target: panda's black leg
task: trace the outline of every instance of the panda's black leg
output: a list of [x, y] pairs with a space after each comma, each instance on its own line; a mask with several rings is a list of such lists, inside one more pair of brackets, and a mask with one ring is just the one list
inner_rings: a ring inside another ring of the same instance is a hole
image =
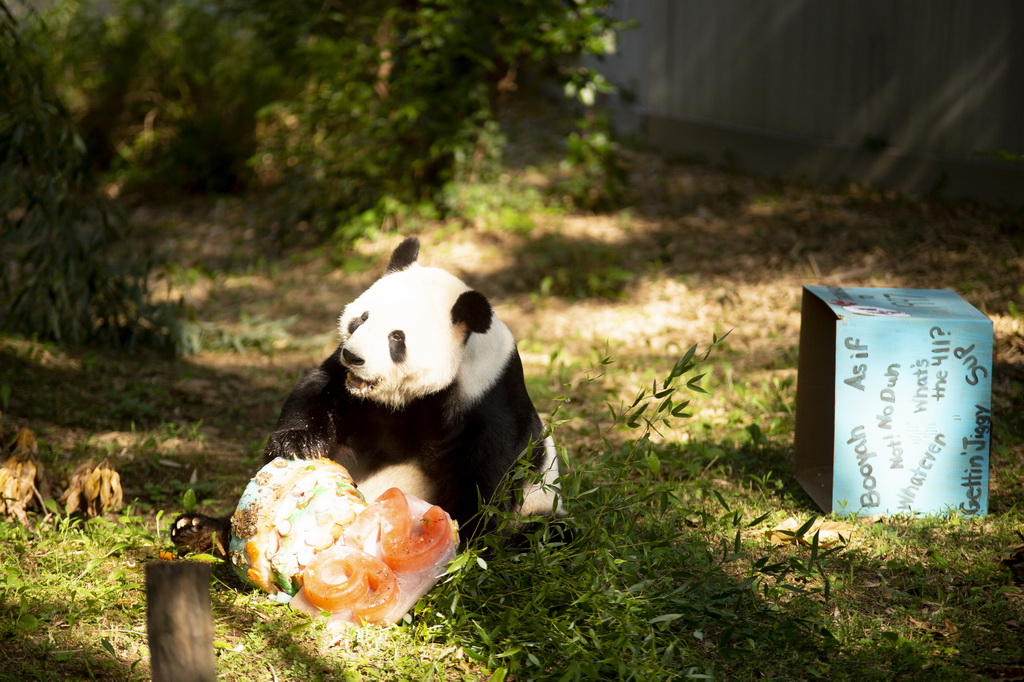
[[226, 557], [230, 539], [230, 517], [211, 517], [206, 515], [193, 513], [187, 513], [179, 516], [173, 523], [170, 530], [171, 540], [181, 553], [207, 553], [219, 556]]

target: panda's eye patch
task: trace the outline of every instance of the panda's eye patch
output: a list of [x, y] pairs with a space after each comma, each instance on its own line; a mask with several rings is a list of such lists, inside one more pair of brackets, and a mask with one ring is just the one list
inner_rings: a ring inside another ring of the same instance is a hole
[[389, 348], [390, 354], [393, 362], [398, 363], [403, 362], [406, 356], [406, 338], [404, 332], [400, 330], [394, 330], [388, 335]]
[[348, 325], [348, 332], [350, 335], [360, 326], [367, 321], [369, 314], [368, 310], [360, 316], [351, 320]]

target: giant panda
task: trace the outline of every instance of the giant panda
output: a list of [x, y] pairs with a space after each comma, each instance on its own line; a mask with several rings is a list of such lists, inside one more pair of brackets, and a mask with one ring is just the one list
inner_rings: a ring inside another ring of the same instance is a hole
[[[442, 507], [460, 524], [465, 538], [482, 529], [476, 516], [482, 500], [525, 517], [539, 515], [563, 516], [556, 449], [526, 391], [521, 361], [513, 336], [484, 296], [445, 270], [418, 264], [420, 241], [410, 236], [393, 251], [385, 274], [343, 309], [339, 322], [341, 341], [334, 353], [300, 380], [287, 399], [265, 449], [265, 462], [275, 458], [330, 458], [346, 467], [368, 502], [392, 486]], [[223, 551], [230, 528], [230, 519], [185, 513], [172, 524], [171, 538], [180, 548], [209, 552], [211, 541]], [[521, 462], [536, 473], [509, 483], [507, 474]]]

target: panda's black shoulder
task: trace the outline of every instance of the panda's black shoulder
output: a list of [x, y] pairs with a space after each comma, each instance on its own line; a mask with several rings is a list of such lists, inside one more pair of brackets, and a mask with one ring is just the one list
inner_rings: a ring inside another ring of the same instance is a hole
[[506, 358], [504, 365], [493, 384], [471, 403], [464, 406], [464, 411], [467, 417], [482, 420], [501, 432], [494, 436], [507, 440], [509, 446], [521, 448], [527, 439], [539, 437], [542, 425], [532, 401], [526, 389], [521, 359], [517, 351], [513, 348]]

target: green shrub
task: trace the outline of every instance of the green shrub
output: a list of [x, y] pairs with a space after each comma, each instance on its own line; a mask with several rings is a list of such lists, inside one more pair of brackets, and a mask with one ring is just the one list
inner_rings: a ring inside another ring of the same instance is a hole
[[[606, 83], [590, 70], [573, 64], [580, 54], [601, 54], [613, 48], [616, 23], [604, 13], [610, 0], [499, 0], [482, 4], [449, 0], [395, 4], [360, 1], [337, 3], [234, 0], [119, 0], [108, 6], [59, 0], [48, 14], [48, 30], [39, 39], [49, 41], [53, 74], [60, 74], [95, 168], [112, 171], [129, 188], [160, 186], [205, 191], [237, 190], [254, 179], [277, 189], [276, 218], [285, 225], [308, 220], [326, 234], [357, 219], [338, 235], [343, 241], [360, 234], [375, 217], [397, 206], [404, 212], [446, 205], [439, 193], [452, 181], [487, 180], [495, 169], [505, 142], [494, 110], [515, 94], [522, 73], [531, 70], [555, 75], [570, 96], [589, 106]], [[590, 131], [571, 143], [574, 162], [589, 179], [597, 137]]]
[[94, 163], [102, 169], [113, 169], [130, 188], [159, 186], [188, 190], [222, 192], [240, 188], [250, 179], [249, 159], [255, 148], [256, 110], [287, 90], [281, 60], [259, 39], [251, 16], [229, 2], [203, 2], [199, 0], [120, 0], [109, 6], [60, 1], [48, 15], [48, 35], [55, 64], [66, 81], [65, 86]]
[[132, 251], [125, 225], [98, 193], [86, 166], [85, 144], [76, 133], [69, 112], [51, 86], [46, 68], [47, 55], [28, 39], [4, 3], [0, 6], [0, 99], [6, 103], [0, 117], [0, 294], [5, 305], [0, 305], [0, 322], [6, 330], [74, 344], [93, 340], [121, 346], [138, 340], [161, 343], [169, 341], [175, 325], [172, 309], [150, 303], [146, 286], [149, 264]]
[[607, 209], [621, 204], [626, 180], [625, 171], [620, 164], [617, 146], [613, 139], [610, 123], [605, 115], [584, 117], [578, 123], [578, 130], [570, 133], [567, 139], [567, 154], [563, 166], [571, 172], [562, 184], [562, 188], [577, 206], [589, 209]]
[[[551, 0], [507, 1], [484, 3], [445, 1], [394, 6], [346, 4], [310, 26], [310, 34], [300, 37], [295, 48], [310, 72], [306, 87], [296, 97], [273, 104], [262, 111], [263, 135], [256, 166], [266, 177], [281, 181], [286, 213], [298, 218], [320, 218], [326, 227], [378, 208], [385, 197], [404, 205], [445, 204], [437, 192], [452, 181], [489, 179], [505, 141], [494, 118], [495, 107], [516, 88], [521, 70], [558, 65], [584, 52], [599, 53], [610, 48], [614, 23], [603, 14], [606, 0], [566, 3]], [[592, 101], [596, 78], [592, 71], [560, 67], [559, 75], [581, 99]]]

